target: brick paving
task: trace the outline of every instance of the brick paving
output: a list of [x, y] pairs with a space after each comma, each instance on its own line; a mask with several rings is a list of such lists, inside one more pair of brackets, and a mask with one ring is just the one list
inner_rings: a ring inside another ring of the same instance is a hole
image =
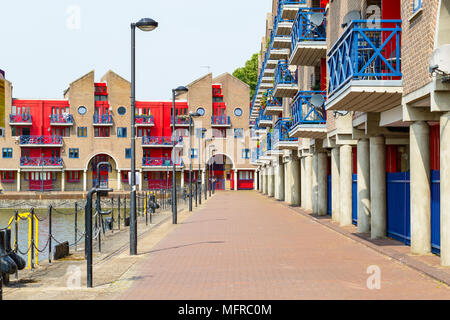
[[[326, 227], [254, 191], [230, 192], [218, 193], [202, 208], [183, 222], [178, 227], [143, 256], [123, 277], [139, 279], [115, 298], [125, 299], [319, 299], [450, 299], [450, 288], [404, 265]], [[381, 290], [369, 290], [366, 285], [368, 277], [367, 268], [374, 265], [381, 269]]]

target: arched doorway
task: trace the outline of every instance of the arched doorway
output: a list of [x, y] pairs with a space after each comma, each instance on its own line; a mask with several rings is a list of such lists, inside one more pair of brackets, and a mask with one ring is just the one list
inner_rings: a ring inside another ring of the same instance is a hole
[[209, 171], [210, 183], [214, 185], [216, 190], [234, 190], [234, 180], [238, 177], [235, 177], [234, 170], [234, 164], [231, 158], [224, 154], [216, 154], [209, 159], [207, 163]]
[[[114, 159], [110, 155], [106, 154], [100, 154], [93, 156], [89, 162], [87, 167], [88, 171], [88, 180], [91, 182], [87, 185], [95, 186], [98, 178], [101, 186], [106, 187], [113, 187], [113, 188], [117, 186], [117, 179], [120, 179], [122, 177], [118, 177], [116, 171], [116, 163]], [[111, 164], [111, 169], [106, 166], [101, 166], [99, 172], [97, 172], [97, 164], [101, 162], [107, 162]]]

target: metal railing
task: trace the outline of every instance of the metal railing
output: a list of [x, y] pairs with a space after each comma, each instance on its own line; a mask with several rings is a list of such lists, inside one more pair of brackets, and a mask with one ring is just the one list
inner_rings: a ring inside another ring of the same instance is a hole
[[20, 136], [20, 144], [23, 145], [57, 145], [62, 144], [62, 137], [60, 136]]
[[26, 114], [26, 113], [24, 114], [10, 114], [9, 119], [10, 117], [10, 123], [27, 123], [31, 124], [32, 122], [32, 117], [30, 114]]
[[294, 84], [297, 85], [298, 83], [298, 71], [292, 72], [294, 71], [289, 70], [289, 65], [287, 60], [280, 60], [275, 71], [275, 88], [280, 84], [285, 84], [290, 85]]
[[59, 166], [63, 166], [63, 162], [62, 158], [58, 157], [21, 157], [20, 160], [20, 166], [31, 166], [29, 167], [38, 166], [49, 166], [47, 167], [55, 166], [55, 167]]
[[93, 123], [96, 124], [112, 124], [112, 116], [110, 115], [96, 115], [96, 113], [93, 117]]
[[151, 115], [136, 115], [135, 118], [135, 124], [147, 124], [151, 125], [154, 124], [154, 117]]
[[231, 123], [231, 121], [230, 116], [212, 116], [211, 119], [211, 124], [214, 125], [230, 125]]
[[[178, 125], [189, 125], [190, 123], [190, 118], [187, 116], [176, 116], [175, 119], [175, 124]], [[173, 118], [171, 118], [171, 123], [173, 126]]]
[[[142, 138], [142, 145], [146, 145], [165, 146], [171, 146], [173, 143], [173, 138], [170, 136], [145, 136], [143, 137]], [[175, 143], [177, 144], [182, 142], [183, 141], [183, 137], [179, 136], [180, 137], [175, 137]]]
[[50, 116], [50, 120], [51, 124], [73, 124], [74, 120], [73, 115], [69, 114], [65, 114], [57, 115], [55, 114]]
[[[168, 166], [173, 166], [173, 162], [171, 158], [169, 157], [144, 157], [142, 160], [142, 165], [145, 166], [165, 166], [170, 167]], [[183, 163], [182, 159], [177, 159], [177, 161], [175, 161], [175, 165], [179, 166], [184, 164]]]
[[282, 98], [273, 96], [273, 89], [268, 89], [265, 94], [267, 100], [266, 107], [282, 107]]
[[298, 138], [293, 138], [289, 137], [289, 132], [291, 128], [293, 123], [291, 119], [285, 118], [280, 118], [276, 123], [274, 128], [273, 135], [273, 143], [275, 144], [279, 142], [291, 142], [298, 141]]
[[347, 28], [339, 39], [333, 46], [328, 54], [328, 69], [330, 73], [329, 90], [329, 98], [346, 84], [352, 80], [401, 80], [402, 76], [401, 67], [401, 20], [354, 20]]
[[311, 99], [314, 95], [321, 94], [326, 98], [326, 91], [299, 91], [293, 100], [290, 107], [291, 109], [291, 113], [293, 116], [293, 127], [300, 124], [326, 124], [326, 115], [324, 105], [318, 107], [311, 105]]
[[[291, 35], [291, 52], [294, 52], [296, 46], [298, 42], [307, 41], [326, 41], [326, 28], [325, 9], [321, 8], [309, 8], [307, 9], [301, 9], [298, 11], [296, 19], [295, 19]], [[310, 19], [315, 15], [323, 15], [323, 21], [321, 25], [315, 25]]]

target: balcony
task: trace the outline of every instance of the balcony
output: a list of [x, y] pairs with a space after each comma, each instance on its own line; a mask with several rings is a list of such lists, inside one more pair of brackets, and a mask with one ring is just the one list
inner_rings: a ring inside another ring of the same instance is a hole
[[[174, 139], [170, 136], [165, 137], [161, 136], [145, 136], [143, 137], [142, 138], [142, 146], [144, 147], [167, 148], [172, 148]], [[183, 143], [183, 137], [175, 137], [175, 145], [176, 147]]]
[[275, 85], [273, 95], [276, 97], [293, 97], [298, 91], [298, 71], [291, 71], [287, 62], [287, 60], [280, 60], [278, 63], [277, 68], [275, 72]]
[[[145, 167], [159, 168], [164, 167], [171, 167], [173, 166], [173, 162], [171, 158], [169, 157], [144, 157], [142, 160], [142, 166]], [[175, 161], [175, 165], [178, 166], [183, 166], [183, 162], [181, 158]]]
[[29, 114], [10, 114], [9, 124], [11, 125], [30, 126], [32, 125], [32, 116]]
[[327, 50], [326, 35], [326, 28], [325, 9], [318, 8], [320, 9], [303, 9], [299, 10], [293, 26], [291, 37], [291, 55], [289, 64], [293, 65], [310, 66], [314, 66], [320, 64], [321, 58], [325, 58]]
[[273, 120], [272, 116], [264, 114], [264, 108], [261, 108], [257, 124], [259, 128], [263, 128], [270, 127], [273, 125]]
[[330, 50], [328, 56], [328, 68], [330, 75], [328, 98], [326, 105], [326, 110], [339, 110], [369, 112], [382, 112], [401, 105], [402, 93], [401, 50], [401, 20], [354, 20], [347, 28], [339, 39]]
[[135, 118], [135, 126], [138, 127], [153, 127], [154, 125], [154, 117], [151, 115], [136, 115]]
[[93, 125], [96, 126], [111, 126], [113, 125], [112, 116], [110, 115], [94, 115], [93, 118]]
[[260, 155], [260, 149], [258, 148], [254, 148], [252, 151], [251, 158], [251, 162], [252, 164], [256, 164], [259, 159]]
[[276, 97], [273, 96], [273, 89], [268, 89], [266, 93], [265, 92], [266, 100], [266, 106], [264, 110], [264, 115], [276, 116], [283, 112], [283, 105], [282, 98]]
[[280, 0], [279, 3], [279, 15], [284, 19], [294, 19], [299, 9], [304, 7], [308, 4], [306, 0]]
[[277, 36], [289, 36], [291, 33], [294, 21], [294, 18], [289, 19], [281, 17], [280, 12], [279, 13], [275, 18], [273, 30], [274, 30], [274, 35]]
[[231, 125], [231, 120], [229, 116], [212, 116], [211, 119], [211, 126], [214, 127], [230, 127]]
[[58, 157], [21, 157], [20, 160], [20, 167], [23, 168], [27, 168], [48, 169], [62, 169], [63, 167], [63, 162], [62, 158]]
[[[190, 123], [189, 116], [176, 116], [175, 119], [176, 127], [189, 127], [189, 121]], [[171, 126], [173, 126], [173, 118], [171, 118]]]
[[20, 138], [19, 142], [21, 147], [42, 147], [46, 146], [51, 147], [62, 147], [62, 137], [60, 136], [20, 136]]
[[310, 138], [325, 138], [327, 133], [326, 118], [326, 114], [324, 106], [325, 100], [326, 92], [322, 91], [299, 91], [291, 105], [291, 113], [293, 116], [293, 122], [289, 134], [291, 137]]
[[297, 150], [298, 146], [298, 139], [294, 137], [289, 137], [289, 133], [292, 126], [292, 120], [285, 118], [280, 118], [275, 125], [273, 136], [273, 148], [276, 150], [281, 150], [286, 149]]
[[59, 115], [51, 115], [50, 118], [50, 122], [51, 126], [72, 126], [74, 122], [74, 120], [73, 115], [69, 114], [63, 114]]

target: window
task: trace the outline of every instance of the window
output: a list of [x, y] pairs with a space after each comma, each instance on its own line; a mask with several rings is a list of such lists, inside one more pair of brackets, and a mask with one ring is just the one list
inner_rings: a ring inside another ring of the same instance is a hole
[[253, 180], [253, 172], [251, 171], [239, 171], [239, 180]]
[[205, 112], [205, 109], [201, 107], [200, 106], [197, 110], [197, 113], [201, 114], [200, 115], [200, 116], [204, 116]]
[[87, 127], [78, 127], [77, 130], [77, 136], [80, 137], [87, 137]]
[[87, 111], [87, 108], [84, 106], [80, 106], [78, 109], [78, 113], [81, 115], [85, 115]]
[[125, 115], [126, 111], [126, 108], [122, 106], [118, 108], [118, 114], [121, 115]]
[[243, 128], [235, 128], [234, 131], [234, 138], [242, 138], [243, 136]]
[[238, 117], [242, 116], [243, 112], [241, 108], [237, 108], [234, 110], [234, 114]]
[[213, 137], [216, 138], [226, 138], [226, 130], [225, 128], [221, 128], [219, 129], [213, 129]]
[[249, 159], [250, 155], [250, 149], [242, 149], [242, 158], [245, 159]]
[[198, 149], [194, 148], [192, 149], [191, 150], [191, 159], [195, 159], [198, 158]]
[[129, 182], [128, 173], [130, 172], [126, 171], [122, 171], [121, 174], [121, 178], [122, 182], [128, 183]]
[[206, 129], [204, 128], [196, 128], [196, 138], [204, 138], [205, 136]]
[[2, 154], [3, 158], [12, 158], [13, 153], [12, 148], [3, 148], [2, 150]]
[[77, 148], [70, 148], [69, 151], [69, 158], [71, 158], [75, 159], [79, 158], [79, 149]]
[[125, 151], [125, 158], [130, 159], [131, 159], [131, 148], [126, 148]]
[[418, 10], [422, 8], [422, 0], [413, 0], [413, 13], [417, 12]]
[[96, 127], [94, 131], [95, 137], [109, 137], [110, 135], [110, 128], [108, 127]]
[[1, 174], [1, 179], [3, 183], [14, 182], [15, 176], [13, 171], [3, 171]]
[[67, 176], [67, 181], [70, 182], [79, 182], [80, 180], [80, 171], [68, 171], [66, 172]]
[[127, 136], [127, 128], [125, 127], [121, 127], [117, 128], [117, 137], [122, 138], [128, 137]]
[[68, 127], [64, 127], [66, 128], [52, 128], [52, 134], [53, 136], [70, 137], [70, 128]]

